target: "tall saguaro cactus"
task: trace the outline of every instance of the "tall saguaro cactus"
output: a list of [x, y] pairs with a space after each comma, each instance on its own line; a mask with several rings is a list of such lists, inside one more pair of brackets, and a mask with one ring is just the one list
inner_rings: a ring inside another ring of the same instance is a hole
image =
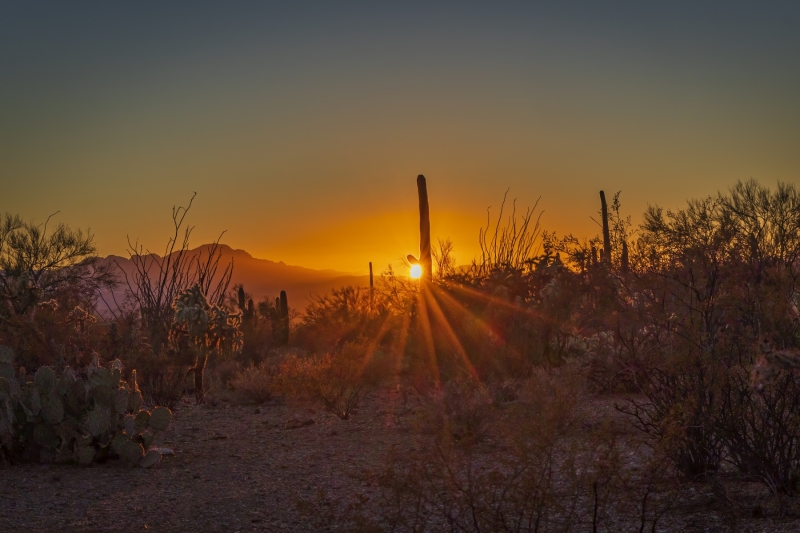
[[283, 345], [287, 345], [289, 340], [289, 322], [288, 299], [285, 291], [281, 291], [279, 299], [280, 303], [281, 343]]
[[369, 295], [370, 307], [372, 307], [374, 295], [374, 285], [373, 270], [373, 266], [372, 262], [369, 262]]
[[621, 269], [623, 273], [628, 273], [630, 268], [629, 265], [629, 255], [627, 243], [625, 240], [622, 244], [621, 261]]
[[245, 292], [243, 286], [239, 286], [237, 293], [238, 299], [238, 303], [239, 309], [243, 312], [244, 312], [246, 304], [245, 296]]
[[600, 190], [601, 206], [602, 225], [603, 233], [603, 240], [604, 246], [602, 256], [602, 262], [611, 263], [611, 245], [608, 218], [608, 208], [604, 192], [605, 191]]
[[419, 199], [420, 225], [420, 255], [419, 262], [422, 269], [421, 281], [430, 281], [432, 278], [432, 266], [431, 247], [430, 226], [429, 207], [426, 180], [424, 175], [419, 175], [417, 179], [417, 183]]

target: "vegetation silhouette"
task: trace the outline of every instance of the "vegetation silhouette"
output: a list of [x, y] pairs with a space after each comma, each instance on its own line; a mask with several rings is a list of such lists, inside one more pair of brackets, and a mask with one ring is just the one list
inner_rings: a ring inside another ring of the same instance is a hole
[[[420, 218], [420, 258], [411, 255], [401, 268], [419, 263], [423, 277], [415, 281], [391, 265], [364, 284], [313, 295], [303, 313], [290, 308], [286, 289], [256, 301], [243, 285], [229, 287], [233, 265], [220, 266], [219, 240], [202, 256], [188, 255], [191, 228], [183, 225], [189, 206], [172, 210], [174, 231], [161, 258], [131, 245], [134, 274], [122, 280], [130, 297], [107, 314], [96, 312], [99, 290], [114, 286], [113, 272], [97, 261], [91, 235], [60, 224], [54, 231], [5, 214], [0, 225], [0, 412], [0, 448], [4, 462], [71, 460], [82, 463], [117, 457], [143, 458], [160, 423], [148, 434], [130, 404], [115, 406], [114, 398], [140, 390], [145, 407], [189, 408], [182, 398], [190, 392], [210, 409], [223, 400], [319, 408], [340, 420], [369, 420], [360, 414], [378, 405], [380, 416], [402, 426], [414, 452], [391, 453], [369, 480], [371, 498], [306, 501], [299, 509], [317, 527], [357, 530], [568, 531], [677, 528], [695, 515], [699, 494], [716, 494], [715, 516], [733, 527], [758, 515], [786, 519], [799, 508], [800, 464], [800, 197], [794, 184], [778, 183], [774, 191], [752, 180], [673, 210], [649, 206], [637, 228], [623, 212], [619, 192], [609, 199], [601, 192], [599, 234], [585, 239], [544, 230], [537, 202], [520, 214], [506, 192], [497, 214], [479, 232], [480, 255], [465, 267], [456, 267], [453, 242], [442, 238], [432, 247], [427, 180], [417, 177]], [[98, 387], [100, 367], [114, 373], [114, 387]], [[284, 430], [302, 430], [315, 422], [306, 418], [287, 421]], [[92, 392], [72, 399], [72, 383], [92, 383]], [[760, 485], [757, 508], [752, 503], [753, 485]]]

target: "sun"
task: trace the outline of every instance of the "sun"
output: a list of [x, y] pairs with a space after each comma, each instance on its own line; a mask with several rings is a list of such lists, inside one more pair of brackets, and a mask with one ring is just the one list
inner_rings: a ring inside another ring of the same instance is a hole
[[419, 279], [422, 275], [422, 269], [420, 265], [419, 264], [415, 264], [411, 266], [410, 273], [410, 277], [414, 279]]

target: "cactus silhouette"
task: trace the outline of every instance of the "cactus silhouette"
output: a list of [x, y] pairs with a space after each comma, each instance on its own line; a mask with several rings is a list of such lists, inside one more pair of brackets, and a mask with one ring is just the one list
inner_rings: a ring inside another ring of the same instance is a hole
[[30, 381], [22, 371], [16, 378], [12, 366], [13, 350], [0, 344], [0, 399], [5, 407], [0, 412], [0, 455], [21, 459], [32, 456], [25, 448], [46, 450], [59, 460], [72, 460], [80, 464], [105, 461], [112, 452], [131, 464], [147, 468], [162, 459], [159, 450], [150, 449], [158, 433], [165, 431], [171, 422], [171, 413], [166, 407], [155, 407], [152, 411], [144, 410], [135, 370], [126, 382], [122, 377], [122, 365], [118, 359], [103, 367], [96, 357], [82, 375], [68, 368], [59, 373], [46, 366], [40, 367]]
[[432, 278], [432, 263], [431, 248], [430, 225], [429, 208], [426, 179], [423, 175], [418, 175], [417, 182], [419, 201], [420, 223], [420, 252], [419, 263], [422, 269], [421, 281], [430, 281]]
[[369, 262], [369, 285], [370, 289], [369, 293], [370, 307], [372, 307], [373, 300], [374, 296], [374, 287], [373, 270], [373, 266], [372, 262]]
[[287, 345], [289, 340], [289, 323], [288, 300], [287, 295], [285, 291], [281, 291], [279, 299], [279, 309], [280, 339], [281, 345]]
[[600, 190], [601, 206], [602, 225], [603, 235], [603, 245], [602, 262], [611, 263], [611, 245], [608, 218], [608, 208], [604, 192], [605, 191]]
[[627, 273], [629, 270], [629, 261], [628, 246], [626, 241], [623, 241], [622, 245], [621, 260], [621, 269], [623, 273]]
[[243, 286], [238, 287], [238, 305], [240, 310], [244, 311], [245, 309], [245, 292]]
[[185, 334], [189, 337], [195, 356], [195, 364], [192, 369], [195, 377], [195, 392], [197, 403], [202, 403], [205, 394], [203, 377], [208, 358], [212, 350], [220, 346], [225, 340], [238, 347], [241, 337], [241, 332], [239, 328], [241, 321], [241, 313], [230, 314], [219, 306], [209, 304], [198, 283], [188, 289], [179, 293], [173, 304], [174, 313], [172, 334], [178, 336]]

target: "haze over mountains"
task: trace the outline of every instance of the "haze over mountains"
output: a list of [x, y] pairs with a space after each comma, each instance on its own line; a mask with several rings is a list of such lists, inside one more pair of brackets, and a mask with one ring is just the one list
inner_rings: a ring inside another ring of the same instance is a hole
[[[221, 253], [219, 273], [223, 271], [225, 265], [232, 261], [234, 265], [230, 288], [237, 284], [243, 284], [246, 291], [252, 295], [253, 300], [257, 302], [266, 297], [274, 298], [284, 289], [287, 293], [290, 307], [302, 311], [308, 305], [310, 296], [315, 293], [321, 295], [332, 289], [348, 285], [369, 286], [369, 275], [355, 275], [329, 269], [317, 270], [254, 257], [244, 250], [235, 250], [226, 245], [220, 245], [219, 249]], [[104, 262], [115, 263], [130, 277], [135, 268], [130, 258], [112, 255], [103, 259]], [[211, 245], [202, 245], [187, 252], [193, 257], [201, 253], [204, 258], [208, 255]], [[121, 303], [125, 295], [124, 275], [120, 272], [121, 286], [113, 293], [116, 300]], [[110, 303], [111, 299], [105, 298]]]

